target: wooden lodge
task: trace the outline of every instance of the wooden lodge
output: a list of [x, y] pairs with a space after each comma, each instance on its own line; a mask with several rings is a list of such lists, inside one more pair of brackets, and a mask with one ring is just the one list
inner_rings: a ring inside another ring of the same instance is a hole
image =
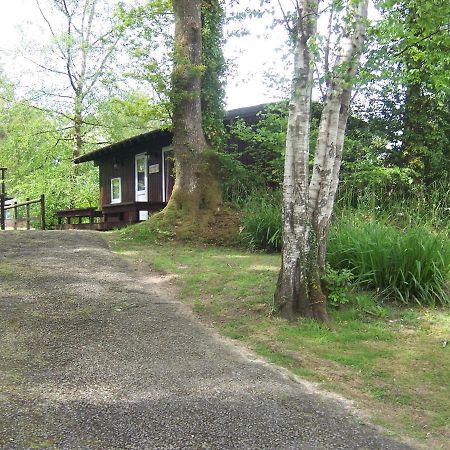
[[[93, 161], [95, 166], [99, 166], [99, 202], [100, 210], [89, 208], [64, 210], [57, 212], [58, 222], [58, 228], [65, 228], [107, 230], [121, 227], [141, 221], [146, 220], [150, 214], [162, 210], [170, 199], [174, 184], [172, 140], [172, 135], [170, 131], [157, 129], [96, 150], [75, 159], [76, 164]], [[239, 117], [250, 123], [257, 121], [257, 114], [264, 109], [266, 104], [230, 111], [225, 118], [225, 126]]]
[[89, 208], [60, 211], [57, 214], [60, 228], [94, 229], [105, 230], [121, 227], [147, 219], [149, 214], [163, 209], [170, 197], [174, 183], [172, 149], [171, 151], [172, 133], [165, 130], [154, 130], [99, 149], [75, 159], [76, 164], [92, 161], [99, 169], [99, 201], [100, 211]]

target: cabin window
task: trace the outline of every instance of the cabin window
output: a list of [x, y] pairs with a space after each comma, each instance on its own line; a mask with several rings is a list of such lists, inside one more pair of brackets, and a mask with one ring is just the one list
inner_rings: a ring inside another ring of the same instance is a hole
[[137, 169], [136, 167], [137, 175], [137, 191], [141, 191], [145, 190], [146, 186], [145, 174], [146, 168], [146, 164], [145, 157], [141, 157], [141, 158], [136, 159], [136, 163]]
[[135, 200], [138, 202], [144, 202], [148, 201], [148, 188], [147, 190], [148, 182], [148, 163], [146, 154], [139, 154], [135, 156], [135, 193], [136, 191]]
[[116, 178], [112, 178], [111, 181], [111, 203], [121, 203], [122, 199], [121, 184], [121, 179], [122, 178], [118, 177]]

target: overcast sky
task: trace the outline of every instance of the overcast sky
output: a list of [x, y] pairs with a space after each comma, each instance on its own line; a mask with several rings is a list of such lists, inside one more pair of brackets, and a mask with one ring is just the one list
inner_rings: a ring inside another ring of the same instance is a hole
[[[265, 86], [262, 73], [267, 70], [272, 71], [274, 67], [278, 71], [282, 71], [285, 64], [281, 59], [281, 53], [275, 49], [283, 45], [284, 33], [274, 33], [268, 38], [263, 35], [265, 31], [265, 24], [252, 19], [251, 24], [251, 35], [243, 37], [230, 39], [224, 50], [227, 57], [232, 59], [234, 63], [231, 76], [228, 80], [227, 91], [227, 105], [228, 109], [257, 104], [278, 99], [282, 94]], [[35, 24], [43, 24], [42, 19], [37, 9], [35, 0], [0, 0], [2, 11], [0, 18], [0, 65], [12, 79], [17, 79], [21, 70], [25, 65], [24, 61], [15, 57], [14, 50], [21, 45], [21, 36], [25, 35], [29, 38], [39, 41], [44, 35], [36, 31]], [[27, 84], [33, 83], [31, 78], [27, 83], [26, 77], [22, 77], [22, 83]], [[255, 4], [254, 0], [248, 0], [249, 4]], [[236, 47], [239, 42], [239, 51]], [[41, 1], [45, 5], [45, 0]]]
[[[225, 56], [232, 62], [230, 75], [227, 81], [227, 107], [230, 109], [272, 101], [289, 96], [289, 81], [281, 84], [277, 81], [270, 88], [264, 80], [263, 73], [269, 72], [278, 75], [283, 75], [288, 80], [291, 75], [291, 70], [279, 49], [285, 47], [286, 33], [281, 27], [275, 31], [267, 31], [267, 24], [273, 20], [269, 17], [263, 20], [253, 19], [247, 21], [249, 35], [242, 37], [229, 39], [224, 49]], [[38, 41], [49, 38], [45, 36], [46, 29], [36, 6], [36, 0], [0, 0], [0, 4], [2, 8], [0, 18], [0, 65], [11, 78], [17, 81], [19, 78], [24, 85], [33, 84], [33, 77], [19, 75], [24, 66], [24, 60], [19, 59], [14, 56], [14, 49], [21, 46], [21, 36], [26, 35], [28, 40]], [[258, 0], [240, 0], [239, 8], [254, 7], [258, 4]], [[379, 17], [373, 7], [368, 11], [373, 18]], [[130, 3], [148, 1], [146, 0], [125, 0]], [[282, 4], [290, 5], [290, 0], [280, 0]], [[273, 1], [275, 9], [279, 13], [278, 2]], [[37, 24], [42, 25], [42, 31], [37, 31]], [[43, 6], [48, 0], [41, 0]]]

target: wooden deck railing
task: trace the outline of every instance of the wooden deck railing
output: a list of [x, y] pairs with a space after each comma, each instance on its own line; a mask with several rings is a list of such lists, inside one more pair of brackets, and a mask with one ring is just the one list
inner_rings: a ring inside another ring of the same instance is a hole
[[[102, 212], [95, 209], [95, 208], [90, 207], [86, 208], [81, 208], [62, 210], [56, 212], [56, 216], [58, 220], [57, 229], [90, 229], [94, 230], [99, 229], [99, 223], [102, 216]], [[87, 223], [83, 223], [84, 219], [88, 221]]]
[[42, 230], [45, 230], [46, 226], [45, 219], [45, 197], [43, 193], [39, 199], [31, 200], [28, 198], [23, 202], [15, 202], [12, 204], [6, 204], [6, 196], [2, 193], [0, 196], [0, 229], [5, 231], [6, 225], [6, 211], [10, 210], [14, 210], [14, 216], [12, 219], [14, 229], [17, 229], [19, 220], [18, 209], [25, 206], [25, 219], [27, 231], [31, 229], [31, 205], [36, 204], [40, 204], [40, 213], [39, 215], [41, 227]]

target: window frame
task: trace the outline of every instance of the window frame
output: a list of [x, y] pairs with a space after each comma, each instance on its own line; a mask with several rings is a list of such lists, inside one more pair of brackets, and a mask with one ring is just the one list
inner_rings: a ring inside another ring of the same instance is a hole
[[[148, 202], [149, 191], [148, 160], [148, 155], [145, 153], [135, 154], [135, 201]], [[142, 158], [144, 161], [144, 180], [145, 184], [144, 189], [138, 191], [138, 160]]]
[[[111, 197], [111, 204], [117, 204], [122, 202], [122, 192], [121, 177], [115, 177], [110, 179], [110, 185], [111, 193], [110, 191]], [[118, 180], [118, 188], [119, 186], [118, 198], [114, 198], [113, 195], [114, 191], [113, 187], [113, 183], [117, 180]]]

